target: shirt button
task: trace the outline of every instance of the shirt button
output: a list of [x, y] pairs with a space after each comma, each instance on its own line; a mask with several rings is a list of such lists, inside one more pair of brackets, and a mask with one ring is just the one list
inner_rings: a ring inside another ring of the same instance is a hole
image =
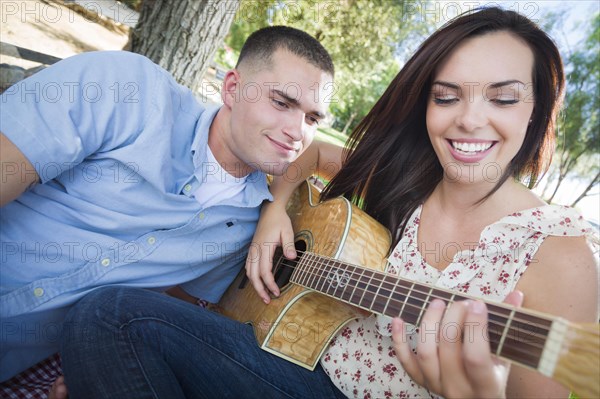
[[155, 237], [152, 236], [147, 238], [147, 243], [151, 245], [153, 245], [156, 241]]
[[44, 292], [43, 288], [38, 287], [36, 288], [35, 288], [33, 292], [36, 297], [41, 297], [44, 293]]
[[184, 191], [189, 192], [192, 188], [191, 184], [186, 184], [184, 187]]
[[110, 259], [106, 258], [101, 261], [102, 266], [106, 267], [110, 265]]
[[203, 220], [205, 217], [205, 213], [203, 212], [198, 215], [198, 216], [200, 220]]

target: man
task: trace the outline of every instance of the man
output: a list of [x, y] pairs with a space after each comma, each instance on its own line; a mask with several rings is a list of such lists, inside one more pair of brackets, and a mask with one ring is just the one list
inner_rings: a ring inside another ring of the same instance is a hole
[[124, 52], [87, 53], [64, 60], [9, 89], [0, 99], [1, 224], [0, 315], [2, 328], [0, 382], [7, 379], [57, 351], [62, 321], [71, 304], [96, 288], [107, 285], [126, 285], [160, 290], [193, 302], [200, 298], [216, 303], [243, 263], [264, 200], [271, 200], [264, 174], [283, 175], [287, 166], [310, 144], [326, 110], [327, 89], [331, 89], [334, 67], [326, 50], [308, 34], [288, 27], [269, 27], [252, 34], [242, 50], [237, 67], [226, 74], [222, 88], [223, 107], [212, 109], [201, 106], [190, 91], [174, 82], [171, 76], [142, 56]]

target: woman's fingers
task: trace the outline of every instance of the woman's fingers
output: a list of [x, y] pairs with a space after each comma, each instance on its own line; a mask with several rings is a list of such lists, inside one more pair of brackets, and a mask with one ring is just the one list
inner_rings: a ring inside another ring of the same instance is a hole
[[396, 356], [404, 369], [415, 382], [420, 385], [424, 385], [424, 378], [422, 373], [416, 356], [410, 347], [410, 344], [406, 332], [406, 323], [399, 318], [394, 318], [392, 321], [392, 332], [393, 346]]
[[440, 361], [438, 347], [440, 340], [440, 330], [442, 327], [442, 319], [446, 310], [446, 305], [441, 299], [434, 299], [430, 304], [424, 314], [419, 329], [419, 337], [417, 345], [417, 355], [418, 363], [423, 375], [424, 381], [427, 387], [434, 392], [440, 392], [442, 385], [440, 370]]

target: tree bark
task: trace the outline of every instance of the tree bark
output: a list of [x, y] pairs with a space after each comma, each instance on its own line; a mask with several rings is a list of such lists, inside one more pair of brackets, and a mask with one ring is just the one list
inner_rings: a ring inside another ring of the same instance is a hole
[[131, 51], [144, 55], [171, 73], [178, 82], [196, 91], [200, 88], [203, 76], [217, 49], [221, 45], [224, 38], [227, 33], [239, 6], [240, 0], [144, 0], [138, 23], [132, 31], [130, 40], [131, 44]]
[[342, 132], [345, 135], [347, 135], [347, 132], [351, 124], [354, 120], [357, 114], [356, 112], [352, 112], [343, 129]]
[[597, 184], [600, 179], [600, 172], [598, 172], [595, 177], [590, 183], [583, 191], [579, 197], [571, 204], [571, 207], [573, 207], [580, 201], [587, 196], [588, 192]]

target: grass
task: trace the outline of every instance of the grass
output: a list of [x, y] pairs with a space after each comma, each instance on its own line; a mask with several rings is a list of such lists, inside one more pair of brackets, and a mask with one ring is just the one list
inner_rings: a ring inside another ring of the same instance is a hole
[[323, 141], [341, 146], [345, 146], [344, 145], [348, 137], [337, 130], [330, 127], [319, 127], [317, 133], [316, 138]]

